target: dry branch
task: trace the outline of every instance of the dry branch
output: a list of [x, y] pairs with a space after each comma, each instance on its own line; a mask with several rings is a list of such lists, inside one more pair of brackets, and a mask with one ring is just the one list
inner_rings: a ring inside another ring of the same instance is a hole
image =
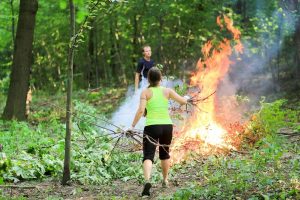
[[15, 185], [0, 185], [0, 188], [13, 188], [28, 189], [35, 189], [38, 187], [34, 186], [29, 186]]

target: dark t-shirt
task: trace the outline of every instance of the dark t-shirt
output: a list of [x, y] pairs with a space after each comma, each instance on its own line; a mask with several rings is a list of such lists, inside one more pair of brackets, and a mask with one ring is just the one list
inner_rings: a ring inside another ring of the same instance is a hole
[[143, 76], [143, 77], [147, 78], [147, 76], [149, 69], [153, 67], [154, 66], [154, 62], [151, 58], [150, 61], [148, 61], [143, 58], [141, 58], [138, 62], [138, 63], [136, 71], [137, 73], [141, 73]]

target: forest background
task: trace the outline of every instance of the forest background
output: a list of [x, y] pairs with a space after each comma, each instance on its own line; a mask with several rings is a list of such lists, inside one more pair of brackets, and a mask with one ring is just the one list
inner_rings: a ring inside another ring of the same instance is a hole
[[[259, 139], [264, 138], [270, 139], [265, 135], [277, 133], [279, 128], [287, 127], [299, 134], [300, 49], [300, 2], [296, 0], [277, 0], [273, 1], [261, 0], [180, 0], [102, 1], [74, 0], [76, 25], [75, 33], [79, 33], [74, 55], [74, 70], [73, 93], [75, 110], [82, 110], [109, 118], [122, 101], [128, 87], [133, 84], [135, 71], [138, 59], [142, 56], [141, 47], [148, 43], [152, 48], [152, 59], [164, 66], [162, 74], [180, 79], [187, 84], [199, 58], [204, 57], [200, 49], [209, 39], [215, 46], [226, 37], [230, 37], [226, 31], [222, 31], [216, 22], [218, 16], [227, 15], [233, 20], [234, 26], [241, 31], [241, 40], [244, 47], [244, 53], [239, 55], [229, 75], [235, 82], [238, 96], [248, 97], [258, 106], [262, 96], [266, 96], [266, 101], [261, 101], [261, 107], [257, 110], [269, 109], [259, 120], [266, 120], [260, 125], [262, 134], [255, 140], [265, 144]], [[0, 109], [3, 118], [8, 120], [1, 120], [1, 136], [0, 143], [4, 146], [3, 150], [7, 155], [6, 167], [1, 170], [1, 183], [44, 178], [50, 176], [57, 177], [61, 176], [64, 145], [63, 141], [65, 130], [63, 125], [66, 119], [65, 113], [66, 95], [68, 75], [68, 50], [70, 42], [70, 14], [68, 1], [58, 0], [32, 0], [26, 9], [36, 12], [35, 23], [31, 26], [34, 31], [34, 37], [32, 43], [32, 51], [25, 55], [13, 58], [16, 41], [17, 28], [22, 2], [17, 0], [5, 0], [0, 2]], [[123, 158], [115, 157], [107, 160], [111, 165], [107, 166], [97, 162], [93, 155], [107, 158], [113, 146], [108, 143], [109, 139], [97, 139], [96, 128], [81, 119], [73, 122], [81, 124], [79, 129], [75, 129], [73, 140], [82, 140], [82, 130], [90, 134], [87, 144], [74, 145], [73, 155], [78, 161], [72, 161], [73, 179], [82, 183], [96, 183], [101, 184], [121, 179], [125, 182], [129, 180], [141, 181], [141, 172], [137, 173], [132, 169], [122, 173], [116, 173], [129, 166], [129, 159], [138, 160], [140, 156], [133, 154]], [[24, 106], [27, 100], [21, 106], [25, 108], [22, 116], [12, 117], [8, 99], [10, 85], [14, 85], [12, 76], [13, 63], [26, 63], [27, 71], [17, 67], [19, 77], [27, 77], [22, 87], [11, 89], [12, 94], [26, 94], [31, 89], [32, 101], [27, 111]], [[198, 188], [196, 194], [189, 190], [182, 190], [173, 194], [204, 198], [212, 193], [214, 197], [221, 195], [208, 184], [208, 192]], [[300, 197], [294, 180], [294, 178], [283, 190], [266, 195], [284, 195], [294, 197]], [[240, 188], [225, 188], [225, 197], [236, 196], [239, 191], [254, 185], [236, 185]], [[299, 151], [299, 146], [291, 156], [293, 169], [291, 173], [296, 173], [299, 165], [299, 157], [294, 157]], [[242, 193], [242, 197], [264, 197], [265, 193], [251, 192]], [[104, 167], [99, 169], [84, 165], [85, 162], [93, 162]], [[88, 158], [81, 148], [91, 149], [92, 154]], [[210, 165], [221, 162], [209, 158], [205, 164]], [[271, 145], [275, 153], [281, 152], [281, 146]], [[274, 136], [272, 144], [282, 140]], [[52, 147], [57, 150], [58, 154], [51, 154]], [[31, 46], [23, 45], [24, 53]], [[251, 158], [262, 164], [258, 157]], [[120, 165], [122, 158], [127, 165]], [[87, 120], [92, 120], [87, 116], [80, 116]], [[29, 142], [26, 138], [34, 138], [38, 137]], [[15, 118], [24, 122], [14, 121]], [[3, 190], [3, 196], [8, 194]], [[262, 190], [266, 189], [262, 183]], [[295, 143], [291, 142], [292, 149]]]

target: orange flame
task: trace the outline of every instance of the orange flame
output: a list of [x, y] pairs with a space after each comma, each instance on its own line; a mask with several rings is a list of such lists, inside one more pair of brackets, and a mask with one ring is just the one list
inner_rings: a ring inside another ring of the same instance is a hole
[[[213, 95], [205, 101], [199, 101], [196, 106], [200, 109], [195, 111], [183, 127], [179, 137], [175, 141], [173, 147], [174, 161], [183, 159], [184, 153], [188, 150], [199, 148], [200, 144], [202, 147], [215, 146], [222, 148], [233, 148], [232, 145], [226, 142], [226, 136], [228, 135], [228, 131], [223, 127], [219, 117], [217, 115], [217, 108], [218, 106], [217, 95]], [[196, 87], [201, 89], [201, 94], [203, 97], [207, 97], [217, 90], [220, 83], [227, 74], [232, 63], [230, 57], [233, 53], [231, 45], [233, 42], [228, 39], [223, 39], [215, 48], [211, 41], [209, 41], [202, 47], [203, 60], [199, 59], [197, 66], [197, 70], [191, 78], [191, 86]], [[240, 41], [240, 31], [233, 26], [233, 21], [225, 15], [222, 20], [220, 16], [217, 19], [217, 23], [222, 29], [225, 27], [232, 34], [234, 43], [234, 50], [239, 53], [242, 53], [243, 47]], [[198, 141], [198, 145], [188, 145], [188, 147], [184, 146], [186, 143], [193, 141]], [[226, 120], [224, 117], [222, 120]]]

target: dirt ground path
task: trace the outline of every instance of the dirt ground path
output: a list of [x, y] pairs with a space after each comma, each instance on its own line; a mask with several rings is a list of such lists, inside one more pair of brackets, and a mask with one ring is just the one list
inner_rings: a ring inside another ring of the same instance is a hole
[[[101, 185], [97, 186], [91, 185], [85, 185], [73, 184], [69, 186], [61, 186], [58, 180], [46, 180], [42, 182], [24, 182], [20, 184], [16, 185], [11, 185], [11, 187], [1, 187], [2, 193], [2, 198], [14, 198], [18, 199], [19, 198], [24, 197], [24, 199], [46, 199], [57, 200], [61, 199], [78, 200], [111, 199], [142, 199], [140, 195], [143, 185], [134, 181], [126, 181], [128, 182], [116, 181], [109, 185]], [[158, 183], [154, 183], [151, 191], [151, 195], [148, 199], [158, 199], [159, 197], [172, 195], [175, 191], [181, 187], [181, 185], [178, 185], [177, 181], [172, 181], [168, 188], [164, 188]]]

